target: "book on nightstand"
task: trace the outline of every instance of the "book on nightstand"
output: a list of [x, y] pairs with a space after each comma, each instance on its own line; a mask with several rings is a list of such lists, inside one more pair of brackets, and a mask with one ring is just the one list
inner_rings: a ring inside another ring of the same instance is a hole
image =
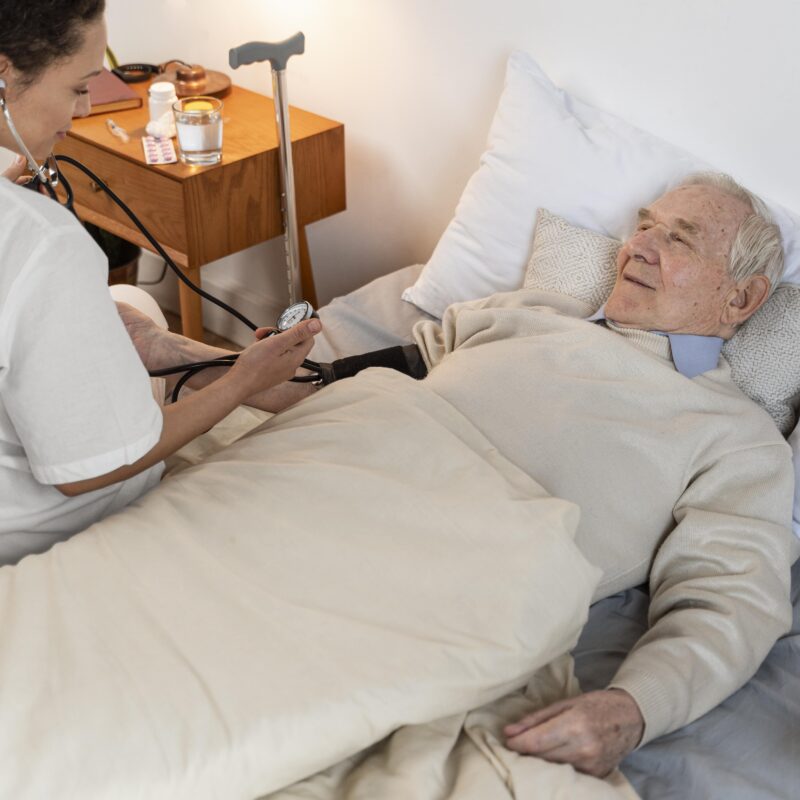
[[115, 111], [137, 108], [143, 104], [140, 96], [127, 84], [107, 69], [103, 69], [101, 73], [91, 79], [88, 83], [91, 105], [90, 115], [108, 113]]

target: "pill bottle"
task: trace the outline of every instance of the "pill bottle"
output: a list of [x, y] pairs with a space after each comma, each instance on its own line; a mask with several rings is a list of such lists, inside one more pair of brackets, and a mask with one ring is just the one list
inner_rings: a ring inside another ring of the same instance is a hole
[[174, 136], [174, 120], [172, 106], [177, 100], [175, 85], [171, 82], [154, 82], [148, 89], [150, 122], [158, 124], [165, 125], [171, 130], [171, 135]]

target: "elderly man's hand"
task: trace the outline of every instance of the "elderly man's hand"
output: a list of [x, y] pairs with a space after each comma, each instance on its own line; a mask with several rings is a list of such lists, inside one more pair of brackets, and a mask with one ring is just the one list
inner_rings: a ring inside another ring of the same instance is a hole
[[150, 370], [160, 369], [173, 365], [198, 359], [185, 358], [181, 352], [178, 345], [182, 337], [173, 335], [159, 327], [150, 316], [126, 303], [117, 301], [117, 309], [138, 354], [146, 368]]
[[613, 770], [638, 744], [644, 731], [644, 720], [635, 701], [627, 692], [618, 688], [587, 693], [551, 705], [525, 717], [516, 723], [505, 727], [506, 745], [511, 749], [522, 754], [534, 755], [549, 761], [570, 764], [580, 771], [602, 778]]

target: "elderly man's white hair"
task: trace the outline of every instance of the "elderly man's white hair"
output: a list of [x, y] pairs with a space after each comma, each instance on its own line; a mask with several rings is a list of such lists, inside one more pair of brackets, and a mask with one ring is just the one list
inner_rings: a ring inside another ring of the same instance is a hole
[[731, 247], [728, 260], [728, 272], [734, 280], [738, 281], [755, 274], [764, 274], [770, 281], [770, 291], [774, 291], [781, 279], [784, 269], [784, 255], [780, 231], [763, 200], [742, 186], [729, 176], [722, 173], [703, 172], [690, 175], [680, 182], [679, 186], [697, 185], [712, 186], [748, 204], [753, 212], [740, 225]]

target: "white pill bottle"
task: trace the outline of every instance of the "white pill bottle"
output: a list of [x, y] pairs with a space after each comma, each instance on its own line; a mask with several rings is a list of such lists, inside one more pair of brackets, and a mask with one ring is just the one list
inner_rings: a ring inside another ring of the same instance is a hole
[[148, 95], [150, 120], [146, 129], [148, 134], [161, 138], [170, 138], [176, 135], [173, 107], [173, 103], [177, 101], [176, 89], [172, 82], [154, 82], [149, 88]]

